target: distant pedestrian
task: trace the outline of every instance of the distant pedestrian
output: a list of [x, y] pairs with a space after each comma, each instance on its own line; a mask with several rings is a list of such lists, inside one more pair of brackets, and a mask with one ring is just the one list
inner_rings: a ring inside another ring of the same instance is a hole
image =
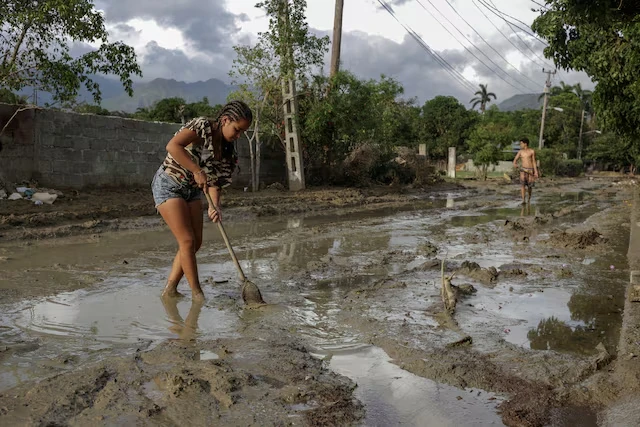
[[[522, 202], [523, 205], [530, 203], [534, 184], [538, 177], [537, 162], [535, 156], [535, 151], [529, 147], [529, 141], [527, 137], [520, 139], [520, 148], [513, 162], [514, 167], [518, 168], [518, 160], [521, 160], [520, 173], [521, 192]], [[527, 188], [528, 190], [528, 199], [526, 199]]]
[[221, 189], [230, 184], [237, 158], [233, 143], [252, 123], [252, 112], [246, 104], [240, 101], [232, 101], [224, 106], [217, 116], [211, 119], [204, 117], [195, 118], [183, 125], [166, 146], [168, 154], [153, 178], [152, 191], [156, 208], [166, 222], [177, 241], [179, 246], [162, 297], [177, 297], [182, 295], [176, 290], [180, 280], [185, 275], [190, 286], [194, 300], [205, 300], [199, 281], [196, 258], [196, 253], [202, 244], [203, 220], [203, 190], [209, 194], [215, 207], [209, 205], [208, 216], [214, 223], [220, 220], [220, 205]]

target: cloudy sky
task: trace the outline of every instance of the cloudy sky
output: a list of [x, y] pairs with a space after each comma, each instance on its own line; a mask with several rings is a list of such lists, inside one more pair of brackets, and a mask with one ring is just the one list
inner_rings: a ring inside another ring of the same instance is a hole
[[[531, 9], [539, 6], [532, 0], [344, 0], [342, 55], [341, 67], [363, 78], [377, 78], [382, 74], [394, 77], [404, 85], [406, 98], [417, 97], [421, 103], [438, 95], [452, 95], [467, 103], [479, 83], [484, 83], [503, 100], [515, 94], [541, 92], [546, 76], [541, 69], [554, 67], [541, 53], [544, 45], [516, 27], [529, 29], [519, 21], [530, 24], [538, 14]], [[111, 41], [120, 40], [136, 48], [146, 81], [160, 77], [190, 82], [217, 78], [230, 83], [228, 72], [234, 58], [233, 45], [254, 43], [258, 32], [266, 30], [268, 23], [262, 11], [254, 7], [257, 0], [136, 0], [98, 0], [95, 5], [105, 13]], [[307, 14], [309, 26], [317, 35], [332, 35], [335, 0], [307, 0]], [[593, 88], [590, 79], [582, 73], [560, 72], [554, 78], [555, 85], [561, 80], [571, 84], [579, 82], [586, 88]], [[424, 45], [409, 35], [403, 25], [421, 37]], [[387, 4], [397, 18], [382, 7], [381, 3]]]

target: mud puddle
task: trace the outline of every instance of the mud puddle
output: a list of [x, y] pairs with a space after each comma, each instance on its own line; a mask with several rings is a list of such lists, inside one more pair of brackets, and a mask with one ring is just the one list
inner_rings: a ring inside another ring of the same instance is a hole
[[[366, 412], [363, 424], [367, 426], [386, 426], [395, 425], [418, 426], [432, 425], [443, 426], [456, 426], [465, 425], [471, 419], [478, 425], [503, 425], [496, 411], [496, 407], [503, 399], [483, 390], [469, 389], [463, 390], [431, 381], [410, 373], [397, 366], [382, 349], [374, 346], [356, 346], [352, 348], [331, 349], [332, 356], [329, 365], [332, 370], [353, 380], [359, 385], [354, 394], [364, 405]], [[317, 353], [319, 357], [327, 356], [322, 353]]]
[[[196, 346], [186, 362], [176, 362], [176, 369], [195, 363], [228, 363], [240, 372], [257, 370], [260, 354], [269, 354], [272, 362], [288, 367], [286, 353], [240, 347], [238, 342], [265, 344], [274, 334], [286, 342], [294, 337], [305, 343], [324, 366], [358, 384], [352, 393], [365, 407], [364, 425], [467, 425], [470, 419], [502, 424], [496, 406], [517, 394], [506, 372], [517, 369], [525, 376], [534, 377], [524, 361], [538, 351], [563, 353], [559, 363], [549, 355], [551, 366], [542, 381], [558, 381], [560, 368], [581, 362], [602, 342], [613, 352], [621, 323], [619, 308], [627, 275], [623, 226], [606, 252], [596, 249], [572, 251], [547, 244], [556, 228], [568, 230], [618, 202], [611, 195], [594, 201], [587, 192], [575, 197], [561, 197], [556, 194], [538, 196], [532, 218], [567, 208], [564, 214], [536, 228], [529, 241], [517, 241], [505, 229], [504, 220], [523, 215], [511, 197], [497, 197], [490, 202], [468, 193], [444, 194], [429, 206], [413, 210], [386, 210], [354, 216], [318, 217], [290, 217], [286, 220], [226, 224], [246, 275], [259, 286], [271, 306], [259, 311], [242, 310], [236, 274], [214, 227], [206, 227], [204, 248], [197, 255], [208, 301], [201, 307], [193, 306], [189, 297], [167, 306], [158, 298], [174, 251], [167, 232], [108, 235], [94, 241], [75, 242], [73, 252], [81, 254], [81, 262], [72, 262], [58, 246], [21, 248], [4, 265], [9, 275], [4, 280], [28, 283], [19, 273], [26, 268], [54, 289], [63, 279], [76, 282], [78, 289], [3, 307], [0, 334], [9, 351], [0, 352], [0, 392], [54, 375], [70, 373], [84, 366], [142, 352], [152, 352], [172, 341]], [[462, 332], [472, 337], [473, 344], [448, 354], [440, 363], [452, 363], [453, 369], [432, 370], [422, 367], [433, 353], [462, 338], [460, 333], [442, 326], [436, 313], [442, 305], [439, 293], [440, 263], [445, 258], [446, 274], [461, 270], [465, 261], [474, 261], [480, 269], [496, 268], [497, 275], [485, 283], [480, 276], [458, 274], [453, 284], [471, 284], [477, 291], [461, 299], [455, 316]], [[500, 354], [513, 365], [501, 371], [500, 360], [488, 378], [505, 376], [502, 380], [479, 379], [473, 369], [454, 368], [475, 353]], [[331, 396], [310, 398], [312, 390], [304, 397], [286, 397], [287, 407], [295, 416], [322, 408], [331, 412]], [[256, 380], [270, 390], [285, 387], [285, 374], [276, 379], [262, 373]], [[318, 373], [306, 373], [301, 363], [296, 379], [316, 378]], [[143, 393], [159, 401], [158, 392], [147, 382]], [[110, 242], [137, 235], [130, 248], [121, 240], [114, 250]], [[212, 344], [221, 342], [234, 349], [230, 356]], [[60, 266], [46, 267], [52, 257]], [[27, 254], [38, 265], [26, 264]], [[529, 409], [504, 413], [526, 414]]]

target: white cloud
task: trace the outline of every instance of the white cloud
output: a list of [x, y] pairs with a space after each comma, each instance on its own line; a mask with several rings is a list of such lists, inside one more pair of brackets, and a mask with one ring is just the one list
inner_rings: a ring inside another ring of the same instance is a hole
[[[215, 77], [227, 81], [234, 53], [232, 49], [233, 44], [255, 42], [258, 32], [267, 30], [268, 22], [262, 11], [254, 7], [256, 0], [182, 0], [170, 3], [160, 3], [149, 1], [99, 0], [98, 5], [104, 10], [112, 39], [119, 39], [135, 47], [140, 57], [145, 78], [164, 77], [187, 81]], [[516, 93], [541, 91], [545, 80], [541, 68], [547, 60], [541, 61], [543, 44], [520, 32], [527, 45], [514, 35], [515, 26], [510, 27], [490, 10], [492, 2], [500, 11], [526, 22], [532, 22], [536, 15], [530, 8], [536, 5], [529, 0], [418, 0], [386, 0], [393, 8], [399, 19], [418, 33], [428, 45], [449, 62], [474, 85], [485, 83], [503, 100]], [[438, 94], [453, 94], [465, 103], [469, 94], [408, 35], [404, 28], [375, 0], [348, 0], [344, 5], [342, 60], [343, 67], [362, 77], [374, 78], [383, 73], [397, 78], [405, 87], [407, 97], [418, 96], [421, 102]], [[322, 34], [331, 34], [333, 27], [334, 2], [330, 0], [308, 0], [307, 19], [311, 29]], [[583, 73], [559, 73], [555, 79], [570, 83], [581, 82], [586, 89], [594, 86]], [[492, 71], [480, 63], [479, 58], [494, 70], [497, 65], [504, 71]], [[482, 39], [490, 43], [501, 55], [497, 55]], [[475, 53], [479, 60], [467, 52], [463, 46]], [[500, 56], [515, 66], [519, 72], [515, 71]]]

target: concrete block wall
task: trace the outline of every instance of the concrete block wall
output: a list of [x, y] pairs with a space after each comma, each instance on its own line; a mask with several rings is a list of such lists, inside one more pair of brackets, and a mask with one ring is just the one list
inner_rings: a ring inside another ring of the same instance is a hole
[[[44, 186], [56, 188], [70, 187], [74, 188], [116, 186], [148, 186], [166, 154], [165, 145], [181, 125], [151, 122], [113, 117], [73, 113], [51, 110], [40, 109], [21, 112], [11, 123], [2, 139], [4, 148], [0, 155], [0, 172], [6, 180], [15, 182], [34, 179]], [[286, 175], [284, 153], [263, 146], [261, 180], [266, 183], [284, 182]], [[237, 142], [240, 172], [233, 175], [233, 187], [247, 187], [250, 183], [249, 148], [246, 139], [242, 138]], [[0, 103], [0, 129], [18, 107]]]
[[91, 186], [140, 186], [149, 185], [154, 174], [166, 154], [165, 145], [180, 125], [157, 123], [112, 117], [84, 114], [75, 114], [50, 110], [37, 110], [36, 115], [36, 136], [34, 154], [37, 167], [34, 178], [44, 185], [52, 186], [81, 188]]
[[[0, 154], [0, 179], [3, 178], [10, 182], [26, 180], [31, 178], [35, 168], [33, 163], [34, 151], [34, 119], [35, 115], [33, 110], [26, 110], [17, 113], [13, 120], [9, 121], [18, 108], [12, 105], [0, 104], [0, 130], [5, 128], [0, 140], [2, 147]], [[8, 127], [4, 127], [8, 122]]]

